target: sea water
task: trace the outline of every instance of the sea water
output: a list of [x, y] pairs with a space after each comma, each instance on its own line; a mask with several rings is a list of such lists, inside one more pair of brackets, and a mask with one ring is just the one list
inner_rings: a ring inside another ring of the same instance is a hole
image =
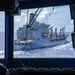
[[[38, 49], [32, 50], [27, 50], [29, 51], [25, 50], [14, 51], [14, 55], [13, 53], [14, 58], [75, 58], [75, 52], [72, 46], [71, 37], [71, 36], [66, 39], [69, 40], [70, 43], [65, 44], [56, 46], [55, 47], [47, 48]], [[4, 58], [5, 46], [4, 47], [5, 43], [4, 44], [5, 40], [4, 37], [5, 39], [5, 37], [3, 33], [0, 33], [0, 58]]]

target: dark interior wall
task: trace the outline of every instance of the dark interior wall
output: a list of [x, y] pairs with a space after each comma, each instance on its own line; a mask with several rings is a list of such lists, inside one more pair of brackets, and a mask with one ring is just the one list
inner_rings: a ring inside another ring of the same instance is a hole
[[42, 7], [53, 6], [65, 5], [70, 4], [70, 0], [21, 0], [23, 1], [20, 0], [19, 3], [20, 3], [20, 7], [21, 9], [32, 8]]
[[[72, 0], [19, 0], [19, 4], [21, 9], [32, 8], [43, 7], [48, 6], [52, 6], [65, 5], [70, 4], [70, 1]], [[0, 0], [0, 11], [11, 10], [15, 9], [13, 7], [15, 0]]]
[[[13, 29], [12, 30], [13, 26], [13, 18], [10, 14], [9, 15], [7, 11], [6, 14], [6, 24], [5, 22], [6, 26], [6, 43], [4, 44], [8, 44], [6, 46], [6, 61], [5, 59], [6, 63], [6, 66], [10, 68], [11, 67], [15, 67], [24, 66], [18, 61], [21, 60], [19, 61], [23, 62], [24, 65], [28, 67], [37, 67], [35, 68], [43, 67], [54, 68], [52, 67], [60, 68], [58, 67], [62, 68], [66, 67], [73, 68], [75, 69], [75, 59], [19, 59], [19, 60], [17, 59], [13, 59], [13, 55], [12, 57], [13, 54], [10, 52], [13, 52], [13, 46], [11, 40], [13, 41]], [[23, 1], [19, 0], [20, 8], [23, 9], [31, 8], [44, 7], [52, 6], [65, 5], [70, 4], [70, 0], [21, 0]], [[0, 0], [0, 10], [4, 11], [8, 10], [12, 10], [12, 3], [10, 2], [5, 1], [7, 2], [4, 1], [6, 0]], [[9, 31], [11, 35], [10, 37], [9, 35]], [[11, 1], [13, 0], [9, 0]], [[12, 39], [10, 39], [11, 37]]]

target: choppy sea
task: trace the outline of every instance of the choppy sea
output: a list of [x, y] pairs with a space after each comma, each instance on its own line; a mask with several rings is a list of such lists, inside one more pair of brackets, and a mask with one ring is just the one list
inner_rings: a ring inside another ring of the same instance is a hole
[[[55, 46], [56, 47], [46, 48], [38, 49], [26, 51], [21, 51], [23, 50], [18, 51], [14, 51], [14, 55], [13, 53], [15, 59], [16, 58], [75, 58], [75, 51], [72, 46], [71, 36], [70, 36], [66, 39], [70, 42], [69, 43], [61, 45]], [[4, 58], [5, 46], [4, 48], [5, 43], [4, 42], [5, 40], [4, 39], [5, 37], [3, 33], [0, 33], [0, 58]]]

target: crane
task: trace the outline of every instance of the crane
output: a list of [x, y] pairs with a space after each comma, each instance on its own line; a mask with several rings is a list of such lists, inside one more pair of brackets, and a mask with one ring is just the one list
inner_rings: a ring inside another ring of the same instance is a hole
[[[27, 9], [27, 21], [26, 34], [26, 41], [27, 39], [27, 34], [28, 28], [32, 26], [39, 15], [43, 8], [37, 8], [37, 9], [34, 14], [34, 15], [28, 24], [28, 17], [29, 9]], [[49, 15], [51, 15], [54, 11], [54, 6], [53, 8]]]

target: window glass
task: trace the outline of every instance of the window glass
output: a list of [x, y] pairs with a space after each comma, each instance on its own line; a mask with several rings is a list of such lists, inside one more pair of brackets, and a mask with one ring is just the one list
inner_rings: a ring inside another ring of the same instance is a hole
[[72, 47], [71, 33], [73, 32], [73, 20], [71, 20], [70, 10], [69, 5], [64, 5], [62, 6], [46, 7], [41, 8], [29, 9], [21, 10], [21, 15], [17, 16], [14, 16], [14, 58], [42, 58], [73, 58], [75, 57], [75, 53], [73, 48]]
[[4, 58], [5, 46], [5, 13], [4, 12], [0, 12], [0, 58]]

